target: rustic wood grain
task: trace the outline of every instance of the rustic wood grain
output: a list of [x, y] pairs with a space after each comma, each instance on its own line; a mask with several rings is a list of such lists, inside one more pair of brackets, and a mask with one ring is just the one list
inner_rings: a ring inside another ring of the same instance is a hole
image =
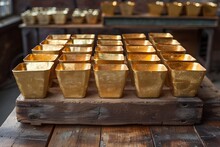
[[49, 144], [49, 147], [61, 146], [64, 147], [76, 146], [77, 147], [98, 147], [100, 142], [100, 135], [101, 127], [89, 126], [79, 126], [61, 125], [57, 125], [54, 130], [52, 137]]
[[192, 126], [156, 126], [154, 127], [150, 127], [154, 143], [156, 147], [195, 147], [202, 147], [203, 145], [199, 137]]
[[213, 121], [209, 122], [205, 122], [205, 123], [200, 125], [196, 125], [195, 128], [202, 140], [207, 147], [216, 147], [220, 145], [220, 122], [218, 121]]
[[122, 127], [116, 126], [118, 127], [104, 127], [102, 128], [101, 141], [100, 146], [103, 147], [143, 147], [153, 147], [153, 143], [150, 132], [149, 127], [145, 126], [120, 126]]
[[49, 140], [53, 129], [53, 125], [46, 125], [39, 127], [33, 126], [26, 124], [22, 124], [18, 122], [17, 122], [15, 114], [16, 114], [14, 109], [13, 112], [11, 114], [0, 128], [0, 146], [9, 147], [13, 146], [32, 147], [37, 147], [41, 146], [42, 147], [47, 146], [47, 144]]

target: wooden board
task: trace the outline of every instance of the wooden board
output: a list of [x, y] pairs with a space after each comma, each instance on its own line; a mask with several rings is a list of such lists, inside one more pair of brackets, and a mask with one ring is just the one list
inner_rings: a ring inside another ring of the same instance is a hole
[[99, 125], [121, 125], [132, 124], [165, 125], [191, 125], [200, 122], [202, 114], [202, 102], [198, 97], [190, 98], [177, 98], [172, 96], [169, 89], [166, 88], [164, 89], [160, 98], [148, 99], [143, 99], [137, 98], [134, 88], [128, 84], [125, 88], [124, 93], [124, 97], [120, 99], [103, 99], [99, 98], [98, 93], [94, 84], [92, 80], [88, 90], [86, 98], [82, 99], [65, 99], [61, 93], [60, 88], [56, 87], [50, 88], [49, 93], [46, 99], [24, 99], [22, 95], [17, 98], [16, 105], [17, 118], [19, 122], [26, 123], [30, 123], [34, 125], [47, 124], [76, 124]]

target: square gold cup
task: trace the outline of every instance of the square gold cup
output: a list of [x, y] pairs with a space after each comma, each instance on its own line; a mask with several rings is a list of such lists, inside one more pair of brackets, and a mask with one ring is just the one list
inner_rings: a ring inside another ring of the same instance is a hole
[[70, 39], [66, 44], [66, 45], [73, 46], [80, 46], [93, 47], [94, 43], [94, 39], [80, 39], [76, 38], [78, 39]]
[[161, 57], [164, 62], [170, 61], [170, 62], [174, 61], [174, 62], [178, 61], [185, 62], [194, 62], [197, 60], [195, 58], [188, 54], [183, 54], [169, 53], [163, 53], [162, 52]]
[[165, 80], [167, 73], [167, 68], [162, 64], [132, 64], [131, 66], [133, 73], [134, 77], [134, 81], [136, 90], [137, 96], [143, 98], [152, 98], [159, 97]]
[[48, 45], [46, 44], [51, 45], [64, 45], [69, 41], [67, 40], [62, 40], [58, 39], [60, 40], [56, 39], [45, 39], [47, 40], [43, 40], [40, 44], [41, 45]]
[[71, 35], [69, 34], [50, 34], [52, 35], [48, 35], [46, 39], [47, 40], [69, 40]]
[[95, 39], [95, 34], [73, 34], [71, 37], [71, 39]]
[[123, 54], [124, 49], [123, 48], [122, 46], [96, 46], [95, 51], [97, 53], [103, 53], [118, 54]]
[[166, 62], [166, 64], [169, 70], [169, 74], [171, 82], [173, 95], [177, 97], [194, 97], [197, 93], [199, 87], [205, 75], [206, 69], [198, 63], [194, 62]]
[[185, 48], [184, 48], [180, 45], [165, 45], [157, 44], [156, 47], [156, 49], [159, 55], [163, 53], [176, 53], [185, 54], [186, 50]]
[[98, 89], [99, 96], [102, 98], [118, 98], [122, 97], [126, 81], [126, 78], [128, 74], [128, 67], [124, 64], [95, 64], [93, 70], [94, 70], [96, 85]]
[[146, 40], [146, 38], [145, 34], [141, 33], [129, 33], [127, 34], [122, 34], [122, 38], [125, 40], [133, 40], [131, 39], [138, 40]]
[[46, 96], [49, 85], [50, 76], [51, 68], [53, 67], [54, 63], [52, 62], [29, 62], [27, 63], [21, 63], [16, 66], [12, 71], [15, 78], [20, 91], [24, 98], [29, 99], [36, 99], [45, 98]]
[[155, 54], [156, 52], [156, 51], [153, 46], [126, 46], [127, 55], [128, 54]]
[[121, 40], [98, 40], [97, 43], [98, 46], [123, 46], [123, 44]]
[[62, 51], [63, 54], [92, 54], [92, 52], [93, 48], [91, 47], [77, 46], [65, 46], [63, 50]]
[[56, 68], [56, 72], [59, 84], [63, 94], [65, 98], [82, 98], [86, 96], [87, 89], [89, 81], [90, 74], [91, 68], [91, 64], [89, 63], [59, 63]]
[[121, 36], [119, 35], [98, 35], [98, 40], [121, 40]]
[[43, 45], [39, 45], [35, 46], [32, 50], [32, 53], [37, 54], [61, 54], [61, 52], [64, 46], [62, 45], [53, 45], [45, 44]]
[[129, 64], [134, 63], [144, 64], [155, 63], [160, 63], [161, 61], [159, 57], [155, 54], [129, 54], [127, 55], [127, 59], [129, 63]]
[[64, 54], [60, 56], [58, 60], [59, 60], [60, 63], [90, 63], [91, 55], [89, 54]]
[[124, 40], [125, 46], [151, 46], [153, 45], [149, 42], [151, 41], [145, 40], [136, 40], [132, 39], [134, 40]]
[[169, 33], [149, 33], [148, 36], [151, 43], [154, 43], [153, 39], [154, 41], [154, 39], [157, 40], [161, 39], [164, 40], [172, 40], [173, 39], [173, 35]]
[[118, 54], [102, 53], [96, 53], [94, 56], [94, 60], [95, 64], [123, 64], [125, 61], [124, 55], [122, 54]]

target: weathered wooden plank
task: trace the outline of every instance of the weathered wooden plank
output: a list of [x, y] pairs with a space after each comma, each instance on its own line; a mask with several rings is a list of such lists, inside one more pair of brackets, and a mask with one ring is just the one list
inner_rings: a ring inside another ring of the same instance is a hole
[[219, 121], [217, 122], [205, 122], [205, 123], [200, 125], [196, 125], [195, 128], [199, 135], [202, 140], [207, 147], [216, 147], [220, 145], [220, 123]]
[[120, 126], [115, 127], [104, 127], [102, 128], [101, 141], [100, 146], [103, 147], [135, 147], [153, 147], [153, 143], [150, 132], [149, 127], [145, 126]]
[[101, 127], [95, 126], [77, 126], [63, 125], [61, 126], [57, 125], [54, 130], [51, 140], [50, 139], [49, 147], [53, 147], [57, 146], [68, 147], [72, 146], [83, 147], [98, 147], [100, 142], [100, 135]]
[[9, 116], [2, 126], [0, 128], [0, 146], [9, 147], [13, 146], [32, 147], [46, 146], [47, 144], [53, 129], [53, 125], [46, 125], [39, 127], [33, 126], [26, 124], [22, 124], [18, 122], [17, 122], [15, 114], [16, 114], [14, 109], [13, 111]]
[[199, 137], [192, 126], [157, 126], [153, 127], [150, 127], [152, 134], [153, 139], [155, 147], [185, 147], [183, 146], [192, 147], [202, 147], [203, 145]]

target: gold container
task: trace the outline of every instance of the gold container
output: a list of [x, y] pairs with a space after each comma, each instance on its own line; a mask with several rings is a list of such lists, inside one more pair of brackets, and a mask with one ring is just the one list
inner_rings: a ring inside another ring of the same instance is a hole
[[44, 13], [38, 13], [37, 16], [38, 23], [41, 25], [48, 25], [51, 21], [51, 14], [49, 14], [46, 12]]
[[50, 34], [52, 35], [48, 35], [46, 38], [46, 40], [69, 40], [71, 35], [69, 34]]
[[97, 43], [97, 45], [104, 46], [123, 46], [123, 45], [122, 41], [114, 40], [98, 40]]
[[94, 43], [94, 39], [70, 39], [66, 44], [66, 45], [73, 46], [80, 46], [93, 47]]
[[180, 45], [167, 45], [157, 44], [156, 47], [156, 49], [159, 54], [164, 53], [180, 53], [184, 54], [186, 52], [185, 48], [184, 48]]
[[125, 46], [151, 46], [153, 45], [149, 42], [151, 41], [146, 40], [124, 40]]
[[27, 25], [33, 25], [37, 22], [37, 18], [36, 17], [37, 13], [32, 12], [30, 10], [23, 12], [21, 15], [21, 16], [23, 23], [25, 23]]
[[64, 54], [60, 56], [58, 60], [59, 60], [60, 63], [90, 63], [91, 55], [92, 54]]
[[165, 62], [169, 61], [172, 62], [170, 61], [174, 62], [176, 61], [187, 62], [194, 62], [197, 60], [195, 58], [188, 54], [182, 54], [168, 53], [162, 53], [161, 56], [163, 61]]
[[173, 95], [177, 97], [194, 97], [197, 93], [197, 91], [205, 75], [206, 69], [198, 63], [194, 62], [166, 62], [167, 67], [168, 65], [170, 79], [171, 81]]
[[123, 64], [125, 61], [124, 55], [122, 54], [118, 54], [102, 53], [98, 53], [94, 55], [94, 60], [95, 64]]
[[53, 13], [52, 17], [54, 21], [55, 24], [65, 24], [67, 20], [67, 14], [59, 12], [58, 12], [54, 14]]
[[43, 40], [40, 44], [42, 45], [46, 44], [53, 45], [65, 45], [68, 41], [69, 40], [64, 40], [50, 39], [45, 39], [47, 40]]
[[129, 33], [127, 34], [122, 34], [122, 38], [125, 40], [133, 40], [131, 39], [138, 40], [146, 40], [146, 38], [145, 34], [141, 33]]
[[149, 10], [149, 14], [153, 15], [154, 16], [160, 16], [163, 12], [165, 8], [165, 6], [164, 2], [160, 1], [156, 1], [155, 3], [148, 3], [147, 5]]
[[32, 49], [32, 53], [37, 54], [60, 54], [62, 49], [63, 49], [64, 46], [60, 45], [53, 45], [46, 44], [42, 45], [38, 45], [36, 46]]
[[212, 2], [208, 2], [204, 4], [203, 3], [202, 9], [203, 15], [206, 16], [216, 16], [217, 14], [217, 8], [218, 10], [217, 4], [216, 4]]
[[87, 13], [85, 17], [86, 18], [86, 22], [89, 24], [97, 24], [99, 15], [97, 14], [91, 14]]
[[46, 96], [49, 85], [50, 74], [51, 68], [52, 68], [54, 63], [52, 62], [29, 62], [27, 63], [21, 63], [15, 67], [12, 71], [15, 78], [20, 91], [24, 98], [28, 99], [32, 99], [45, 98]]
[[98, 89], [99, 96], [103, 98], [118, 98], [122, 97], [124, 88], [125, 86], [126, 80], [128, 73], [128, 67], [124, 64], [95, 64], [93, 69], [95, 77], [96, 85]]
[[132, 15], [134, 10], [135, 4], [136, 3], [131, 1], [127, 1], [125, 2], [121, 2], [119, 5], [120, 10], [121, 14], [127, 16], [128, 15]]
[[154, 39], [157, 40], [161, 39], [162, 40], [172, 40], [173, 39], [173, 35], [172, 35], [169, 33], [149, 33], [148, 36], [151, 43], [154, 43], [153, 39], [154, 41]]
[[121, 36], [119, 35], [98, 35], [98, 40], [121, 40]]
[[168, 3], [166, 4], [168, 12], [168, 15], [171, 16], [176, 17], [181, 15], [183, 8], [183, 4], [178, 2], [174, 2], [172, 3]]
[[157, 38], [153, 39], [153, 45], [156, 46], [157, 44], [164, 45], [180, 45], [180, 44], [177, 40], [173, 39], [155, 39]]
[[83, 24], [85, 20], [85, 15], [81, 15], [83, 16], [72, 16], [72, 22], [75, 24]]
[[25, 62], [56, 62], [58, 58], [58, 55], [54, 54], [29, 54], [22, 60]]
[[103, 15], [106, 16], [113, 16], [116, 8], [117, 6], [117, 1], [111, 1], [113, 2], [109, 1], [105, 1], [101, 2], [101, 10]]
[[92, 52], [92, 47], [88, 47], [78, 46], [65, 46], [63, 50], [62, 51], [63, 54], [90, 54], [91, 56]]
[[167, 73], [167, 68], [162, 64], [133, 64], [131, 65], [134, 77], [134, 81], [136, 90], [137, 96], [143, 98], [151, 98], [158, 97], [160, 96]]
[[63, 94], [65, 98], [82, 98], [86, 96], [86, 93], [89, 81], [90, 74], [91, 68], [91, 64], [89, 63], [59, 63], [56, 68], [56, 72], [59, 84]]
[[189, 16], [198, 16], [200, 14], [202, 6], [200, 3], [191, 2], [187, 2], [186, 5], [186, 15]]
[[155, 54], [156, 52], [156, 51], [153, 46], [126, 46], [126, 50], [128, 54]]
[[118, 54], [123, 54], [123, 47], [121, 46], [96, 46], [95, 51], [97, 53], [103, 53]]
[[71, 39], [93, 39], [94, 41], [95, 37], [95, 34], [73, 34], [71, 37]]
[[161, 61], [159, 57], [155, 54], [128, 54], [127, 57], [129, 63], [131, 64], [134, 63], [145, 64], [149, 63], [147, 64], [152, 63], [150, 64], [155, 63], [160, 63]]

